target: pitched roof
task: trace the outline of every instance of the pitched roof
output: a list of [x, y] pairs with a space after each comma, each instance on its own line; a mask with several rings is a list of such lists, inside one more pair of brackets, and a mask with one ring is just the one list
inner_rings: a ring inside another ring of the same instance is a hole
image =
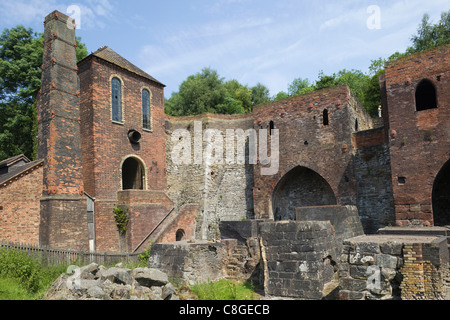
[[38, 160], [36, 161], [30, 162], [24, 165], [19, 166], [15, 167], [9, 172], [3, 175], [0, 175], [0, 188], [6, 186], [16, 178], [21, 176], [22, 174], [27, 173], [29, 173], [26, 171], [31, 171], [40, 166], [44, 164], [44, 160]]
[[116, 65], [124, 69], [143, 77], [162, 85], [166, 86], [157, 80], [153, 77], [136, 66], [124, 58], [107, 46], [105, 46], [98, 49], [98, 50], [94, 52], [89, 56], [94, 56], [101, 59]]
[[23, 161], [26, 163], [28, 163], [32, 161], [23, 154], [21, 154], [4, 160], [0, 162], [0, 168], [7, 167], [11, 166], [18, 162]]

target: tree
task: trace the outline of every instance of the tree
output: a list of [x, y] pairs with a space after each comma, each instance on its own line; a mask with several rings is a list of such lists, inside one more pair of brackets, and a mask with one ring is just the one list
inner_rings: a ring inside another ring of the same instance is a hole
[[262, 84], [261, 83], [257, 83], [254, 87], [251, 88], [252, 94], [252, 107], [269, 102], [270, 100], [271, 102], [270, 96], [270, 92], [268, 88]]
[[411, 37], [412, 46], [407, 49], [406, 52], [408, 54], [430, 49], [439, 46], [450, 43], [450, 10], [447, 12], [441, 12], [441, 20], [436, 24], [432, 24], [430, 21], [430, 16], [426, 13], [423, 17], [421, 23], [418, 28], [417, 33]]
[[319, 80], [315, 82], [317, 83], [315, 84], [316, 90], [318, 90], [323, 89], [335, 86], [337, 85], [335, 77], [335, 75], [329, 76], [325, 75], [321, 69], [318, 76]]
[[[246, 86], [241, 84], [236, 80], [232, 80], [226, 81], [218, 75], [217, 71], [210, 68], [205, 68], [200, 72], [188, 77], [180, 86], [178, 92], [173, 92], [171, 98], [165, 101], [165, 110], [166, 114], [174, 116], [194, 115], [203, 113], [230, 114], [241, 114], [251, 112], [254, 105], [255, 105], [253, 91]], [[264, 92], [260, 98], [263, 99]]]
[[205, 67], [202, 71], [194, 75], [189, 76], [179, 87], [179, 92], [173, 94], [171, 98], [169, 99], [167, 108], [168, 114], [176, 116], [189, 115], [194, 115], [208, 112], [211, 113], [217, 113], [218, 106], [221, 105], [222, 110], [226, 99], [227, 93], [226, 89], [223, 84], [223, 78], [220, 78], [217, 71]]
[[293, 82], [289, 85], [288, 90], [289, 97], [290, 96], [295, 96], [305, 94], [311, 92], [315, 90], [315, 88], [306, 77], [305, 79], [302, 78], [297, 78], [293, 80]]
[[[37, 119], [36, 114], [36, 98], [41, 82], [41, 70], [43, 51], [43, 34], [37, 34], [30, 28], [20, 25], [13, 28], [4, 30], [0, 36], [0, 133], [0, 160], [22, 153], [31, 159], [35, 159], [36, 151]], [[87, 50], [81, 39], [77, 37], [77, 59], [81, 59], [87, 56]]]
[[225, 83], [224, 86], [227, 91], [228, 97], [236, 101], [239, 106], [238, 108], [232, 108], [236, 111], [233, 113], [248, 113], [252, 111], [252, 91], [246, 86], [241, 84], [236, 80], [230, 80]]
[[276, 101], [288, 98], [290, 97], [289, 94], [283, 91], [278, 92], [273, 98], [273, 101]]

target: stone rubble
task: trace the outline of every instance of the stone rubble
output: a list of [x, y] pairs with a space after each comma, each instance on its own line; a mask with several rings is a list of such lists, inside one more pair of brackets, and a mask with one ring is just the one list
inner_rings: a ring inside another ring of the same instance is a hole
[[177, 289], [170, 283], [166, 274], [158, 269], [148, 268], [137, 268], [132, 270], [123, 267], [121, 263], [111, 268], [107, 268], [94, 262], [81, 268], [72, 266], [68, 268], [69, 274], [62, 274], [52, 285], [46, 294], [43, 300], [180, 300], [180, 295]]

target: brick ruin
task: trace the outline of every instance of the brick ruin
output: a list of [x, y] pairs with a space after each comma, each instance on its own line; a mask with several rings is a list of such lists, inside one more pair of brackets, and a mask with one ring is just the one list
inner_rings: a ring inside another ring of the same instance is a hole
[[[3, 241], [25, 242], [58, 248], [111, 252], [144, 250], [153, 243], [149, 264], [187, 281], [226, 278], [256, 281], [268, 295], [305, 299], [443, 299], [448, 279], [448, 236], [450, 221], [450, 163], [449, 114], [450, 44], [387, 63], [380, 81], [382, 97], [382, 117], [374, 119], [370, 117], [347, 86], [343, 85], [254, 107], [253, 113], [242, 115], [205, 114], [175, 118], [164, 114], [164, 85], [107, 47], [103, 47], [76, 64], [75, 33], [68, 16], [56, 11], [46, 16], [41, 88], [38, 101], [38, 160], [33, 162], [21, 156], [0, 162], [0, 233]], [[114, 208], [121, 208], [129, 219], [126, 233], [120, 233], [114, 218]], [[259, 147], [268, 141], [266, 154], [258, 153], [254, 163], [249, 162], [253, 138]], [[225, 143], [223, 149], [211, 149], [210, 132]], [[188, 152], [193, 161], [174, 161], [173, 153]], [[223, 152], [223, 163], [196, 160], [216, 155]], [[279, 158], [273, 158], [271, 140], [279, 138]], [[264, 174], [274, 166], [278, 169], [270, 174]], [[239, 132], [246, 146], [239, 145]], [[227, 132], [235, 134], [229, 140]], [[203, 150], [215, 151], [208, 155]]]

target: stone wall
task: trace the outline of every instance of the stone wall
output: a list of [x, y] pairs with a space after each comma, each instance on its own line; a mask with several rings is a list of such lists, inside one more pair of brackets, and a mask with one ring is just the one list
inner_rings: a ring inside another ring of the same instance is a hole
[[342, 249], [342, 244], [345, 239], [356, 237], [364, 234], [363, 227], [360, 220], [357, 206], [330, 206], [304, 207], [296, 208], [296, 212], [295, 221], [329, 221], [333, 229], [335, 240], [334, 246], [339, 253]]
[[[189, 203], [198, 205], [198, 213], [196, 217], [196, 227], [195, 238], [205, 240], [220, 239], [219, 224], [221, 220], [238, 220], [253, 218], [253, 166], [247, 161], [240, 163], [236, 162], [238, 151], [238, 144], [235, 138], [232, 146], [227, 139], [227, 130], [246, 130], [252, 128], [253, 124], [252, 119], [245, 115], [227, 116], [205, 114], [200, 116], [169, 118], [166, 122], [166, 130], [167, 140], [166, 147], [168, 195], [174, 200], [174, 204], [177, 208]], [[211, 153], [216, 152], [221, 152], [223, 161], [219, 163], [207, 163], [206, 158], [208, 142], [204, 132], [209, 129], [217, 129], [223, 142], [221, 151], [213, 149]], [[181, 144], [189, 150], [188, 157], [189, 163], [178, 163], [174, 160], [174, 156], [178, 156]], [[200, 162], [195, 162], [196, 148], [196, 133], [199, 133], [200, 141]], [[227, 162], [227, 150], [233, 154], [235, 162]], [[179, 136], [180, 131], [184, 132], [188, 136]]]
[[390, 161], [389, 146], [386, 142], [385, 132], [384, 127], [360, 132], [354, 134], [354, 140], [357, 147], [354, 163], [354, 170], [357, 183], [357, 204], [361, 221], [364, 228], [365, 233], [370, 234], [376, 233], [378, 229], [388, 225], [395, 225], [395, 221]]
[[344, 249], [341, 254], [339, 273], [340, 290], [339, 294], [340, 299], [357, 300], [442, 300], [445, 296], [445, 280], [448, 275], [448, 250], [446, 237], [394, 235], [371, 235], [369, 236], [361, 236], [344, 241]]
[[334, 233], [330, 221], [316, 221], [304, 222], [285, 221], [281, 222], [265, 222], [260, 224], [260, 234], [262, 241], [262, 247], [264, 268], [265, 290], [267, 295], [305, 299], [323, 299], [325, 286], [335, 279], [337, 269], [336, 264], [336, 253]]

